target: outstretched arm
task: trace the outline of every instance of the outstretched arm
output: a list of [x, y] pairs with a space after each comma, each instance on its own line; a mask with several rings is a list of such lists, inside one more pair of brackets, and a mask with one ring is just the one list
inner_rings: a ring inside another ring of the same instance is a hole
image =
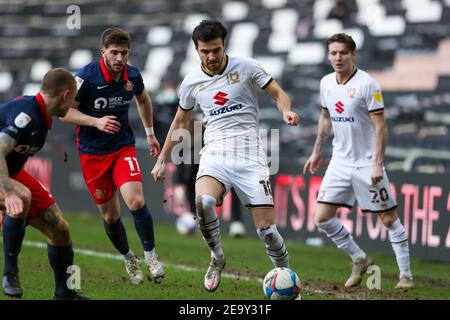
[[3, 196], [4, 200], [4, 206], [7, 212], [13, 215], [20, 214], [23, 210], [24, 205], [22, 200], [16, 193], [10, 178], [9, 177], [9, 173], [7, 165], [6, 158], [11, 151], [13, 150], [17, 143], [15, 139], [8, 135], [0, 131], [0, 192]]
[[304, 176], [308, 170], [312, 175], [319, 169], [321, 156], [321, 151], [323, 146], [326, 142], [330, 135], [332, 126], [329, 112], [327, 108], [322, 108], [321, 115], [319, 121], [318, 128], [318, 132], [313, 151], [310, 157], [307, 161], [303, 169]]
[[173, 148], [179, 141], [172, 141], [172, 134], [178, 129], [189, 129], [189, 127], [192, 115], [192, 110], [184, 110], [179, 107], [172, 123], [168, 133], [162, 150], [152, 171], [152, 174], [156, 182], [164, 180], [164, 174], [166, 161], [170, 154]]
[[146, 90], [144, 89], [140, 95], [136, 95], [138, 112], [145, 129], [147, 138], [150, 148], [150, 156], [154, 157], [158, 156], [160, 152], [160, 145], [154, 133], [153, 126], [153, 108], [152, 104], [151, 99]]
[[112, 134], [117, 133], [120, 129], [120, 123], [114, 119], [118, 118], [115, 116], [108, 115], [101, 118], [94, 117], [83, 113], [78, 110], [79, 103], [77, 101], [76, 104], [70, 108], [65, 117], [60, 117], [59, 119], [64, 122], [73, 124], [81, 126], [87, 126], [94, 127], [103, 132]]
[[296, 113], [292, 111], [292, 107], [290, 98], [286, 93], [279, 85], [274, 79], [265, 90], [277, 103], [278, 110], [282, 113], [283, 117], [283, 121], [289, 125], [294, 126], [299, 123], [299, 117]]
[[375, 185], [383, 178], [383, 164], [388, 135], [387, 124], [383, 112], [379, 112], [374, 114], [372, 113], [370, 114], [372, 123], [374, 127], [375, 131], [375, 145], [376, 151], [375, 158], [375, 162], [373, 166], [372, 177], [372, 184]]

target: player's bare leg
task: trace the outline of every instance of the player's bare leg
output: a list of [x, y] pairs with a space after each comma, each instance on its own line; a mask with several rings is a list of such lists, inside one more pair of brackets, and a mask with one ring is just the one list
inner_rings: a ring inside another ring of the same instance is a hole
[[395, 254], [400, 273], [399, 281], [394, 288], [401, 289], [410, 288], [414, 286], [413, 278], [410, 267], [410, 256], [409, 252], [408, 239], [404, 228], [398, 217], [396, 209], [394, 209], [387, 212], [378, 214], [384, 225], [388, 230], [388, 234], [393, 250]]
[[36, 217], [30, 220], [29, 224], [42, 232], [47, 238], [47, 245], [49, 261], [54, 273], [55, 283], [55, 290], [54, 299], [61, 300], [86, 300], [87, 298], [76, 293], [73, 288], [69, 288], [67, 282], [70, 275], [67, 271], [68, 267], [73, 265], [73, 261], [74, 255], [73, 251], [69, 225], [63, 217], [61, 211], [56, 203], [44, 210]]
[[216, 290], [220, 283], [222, 269], [225, 267], [226, 261], [221, 245], [219, 221], [215, 211], [216, 204], [222, 197], [225, 191], [221, 185], [213, 178], [208, 176], [203, 176], [197, 180], [195, 185], [196, 195], [196, 211], [199, 222], [199, 228], [205, 241], [211, 250], [211, 261], [204, 278], [204, 286], [206, 290], [211, 292]]
[[125, 229], [120, 217], [120, 205], [118, 196], [116, 192], [114, 192], [111, 198], [103, 203], [98, 205], [103, 218], [105, 231], [114, 246], [124, 257], [124, 262], [130, 281], [134, 284], [139, 284], [143, 282], [144, 278], [143, 274], [139, 266], [139, 262], [135, 254], [130, 250]]
[[345, 284], [345, 287], [353, 287], [358, 285], [361, 281], [363, 276], [366, 272], [368, 267], [373, 264], [372, 259], [358, 246], [349, 232], [345, 228], [339, 220], [335, 218], [336, 211], [340, 206], [318, 203], [316, 211], [315, 220], [316, 226], [328, 236], [337, 246], [339, 248], [346, 252], [352, 259], [353, 263], [353, 267], [352, 272]]
[[289, 267], [289, 258], [284, 239], [282, 237], [278, 231], [276, 226], [275, 209], [272, 207], [256, 207], [252, 208], [253, 220], [259, 236], [265, 243], [266, 252], [270, 259], [274, 267]]
[[13, 187], [15, 194], [22, 200], [23, 206], [22, 210], [13, 214], [9, 208], [5, 208], [4, 197], [0, 192], [0, 209], [4, 211], [5, 215], [2, 222], [3, 232], [4, 268], [3, 272], [2, 285], [4, 294], [10, 297], [21, 298], [23, 294], [19, 279], [18, 258], [25, 233], [26, 219], [31, 203], [31, 194], [28, 188], [22, 184], [10, 178], [10, 181]]
[[149, 271], [149, 279], [157, 282], [161, 281], [165, 274], [162, 264], [158, 261], [155, 249], [155, 243], [153, 219], [145, 203], [142, 183], [138, 181], [125, 182], [120, 188], [120, 191], [123, 198], [133, 217], [135, 228], [143, 246], [146, 265]]

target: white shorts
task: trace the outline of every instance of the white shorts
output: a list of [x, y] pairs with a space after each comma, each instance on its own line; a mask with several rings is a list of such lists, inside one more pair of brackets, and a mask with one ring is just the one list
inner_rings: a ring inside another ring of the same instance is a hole
[[356, 167], [343, 166], [331, 162], [326, 172], [320, 188], [317, 201], [321, 203], [343, 206], [347, 207], [351, 209], [353, 207], [355, 200], [357, 200], [362, 212], [382, 213], [396, 208], [397, 204], [391, 193], [389, 181], [384, 167], [383, 170], [383, 179], [374, 186], [371, 185], [372, 166]]
[[[224, 191], [223, 196], [233, 187], [240, 200], [247, 208], [257, 207], [273, 207], [273, 199], [269, 176], [269, 170], [265, 156], [257, 159], [247, 159], [243, 161], [228, 159], [223, 159], [220, 157], [215, 157], [207, 154], [203, 154], [200, 160], [199, 169], [197, 175], [197, 180], [202, 177], [207, 176], [214, 178], [222, 187]], [[221, 206], [221, 201], [217, 204]]]

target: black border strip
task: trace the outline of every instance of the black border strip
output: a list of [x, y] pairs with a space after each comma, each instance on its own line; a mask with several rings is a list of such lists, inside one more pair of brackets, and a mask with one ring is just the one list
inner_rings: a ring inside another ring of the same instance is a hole
[[394, 206], [388, 209], [383, 210], [379, 210], [375, 211], [367, 209], [361, 209], [362, 212], [367, 213], [365, 212], [376, 213], [381, 213], [389, 211], [397, 208], [399, 206], [397, 205]]
[[370, 110], [369, 113], [371, 113], [383, 111], [384, 113], [384, 108], [380, 108], [378, 109]]
[[255, 204], [257, 205], [250, 204], [246, 204], [248, 205], [244, 205], [248, 208], [257, 208], [261, 207], [274, 208], [274, 205], [272, 204]]
[[321, 201], [316, 201], [319, 203], [331, 205], [337, 206], [346, 207], [350, 209], [351, 209], [353, 208], [354, 207], [347, 204], [341, 203], [336, 203]]
[[193, 110], [194, 107], [193, 107], [189, 109], [184, 108], [180, 105], [178, 105], [179, 108], [184, 111], [188, 111]]
[[270, 78], [267, 83], [263, 86], [260, 88], [264, 90], [265, 89], [273, 82], [271, 81], [275, 81], [274, 80], [273, 78]]

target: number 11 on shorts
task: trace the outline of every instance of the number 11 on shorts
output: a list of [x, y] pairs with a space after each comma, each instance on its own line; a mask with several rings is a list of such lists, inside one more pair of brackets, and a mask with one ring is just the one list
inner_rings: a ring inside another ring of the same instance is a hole
[[134, 175], [140, 174], [140, 168], [136, 157], [125, 157], [124, 160], [128, 162], [130, 169], [130, 175], [132, 176], [136, 176]]

